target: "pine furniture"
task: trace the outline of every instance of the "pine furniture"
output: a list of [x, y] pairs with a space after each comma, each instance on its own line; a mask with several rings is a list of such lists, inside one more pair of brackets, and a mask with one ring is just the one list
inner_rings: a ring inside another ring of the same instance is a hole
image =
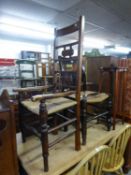
[[102, 175], [102, 169], [106, 161], [107, 157], [108, 150], [108, 146], [103, 145], [103, 146], [98, 147], [93, 150], [93, 151], [89, 153], [91, 154], [88, 154], [74, 167], [66, 173], [63, 175]]

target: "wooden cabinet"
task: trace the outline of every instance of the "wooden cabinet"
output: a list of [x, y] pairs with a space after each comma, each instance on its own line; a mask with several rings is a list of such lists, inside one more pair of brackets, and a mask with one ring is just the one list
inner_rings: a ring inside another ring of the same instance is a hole
[[[119, 117], [123, 117], [127, 122], [131, 123], [131, 58], [127, 59], [120, 59], [118, 63], [118, 66], [123, 67], [127, 67], [127, 71], [125, 85], [125, 89], [124, 100], [122, 104], [122, 108], [123, 110], [120, 114], [120, 111], [118, 115]], [[120, 108], [121, 103], [119, 106]]]
[[6, 100], [7, 95], [6, 93], [8, 92], [4, 91], [2, 94], [0, 98], [0, 175], [16, 175], [20, 174], [18, 172], [17, 152], [16, 151], [16, 140], [15, 123], [14, 114], [13, 110], [13, 106], [10, 102]]

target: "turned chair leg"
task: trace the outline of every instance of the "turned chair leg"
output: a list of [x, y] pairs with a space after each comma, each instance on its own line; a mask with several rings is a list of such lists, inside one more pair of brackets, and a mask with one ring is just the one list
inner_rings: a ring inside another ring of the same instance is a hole
[[81, 127], [82, 137], [82, 145], [86, 145], [87, 130], [87, 123], [86, 119], [87, 115], [86, 117], [87, 113], [87, 104], [86, 99], [85, 97], [82, 101], [81, 109], [82, 109], [81, 123]]
[[47, 172], [48, 172], [49, 168], [48, 161], [48, 125], [47, 127], [46, 125], [42, 127], [41, 136], [42, 149], [42, 153], [44, 164], [44, 171]]
[[48, 118], [47, 110], [45, 102], [45, 101], [44, 99], [40, 101], [40, 119], [41, 133], [41, 137], [42, 149], [42, 153], [44, 161], [44, 171], [47, 172], [48, 172], [49, 168], [48, 161], [48, 150], [49, 146], [48, 141], [48, 129], [49, 127], [47, 123], [47, 116]]

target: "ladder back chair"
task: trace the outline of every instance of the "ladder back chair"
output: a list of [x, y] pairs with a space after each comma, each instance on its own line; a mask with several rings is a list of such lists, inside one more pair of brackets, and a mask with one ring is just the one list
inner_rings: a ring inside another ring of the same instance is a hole
[[[118, 111], [118, 105], [120, 102], [118, 104], [118, 99], [123, 99], [125, 92], [126, 74], [127, 70], [126, 66], [125, 68], [117, 67], [112, 65], [109, 67], [101, 67], [100, 69], [100, 73], [99, 88], [97, 92], [93, 92], [87, 91], [87, 97], [83, 98], [82, 103], [83, 109], [85, 110], [82, 110], [82, 123], [83, 125], [82, 130], [83, 144], [86, 144], [86, 122], [90, 122], [92, 120], [97, 119], [99, 122], [99, 120], [103, 120], [106, 124], [108, 130], [110, 130], [112, 125], [113, 125], [113, 129], [115, 129], [116, 119], [116, 115]], [[106, 92], [107, 93], [103, 92], [102, 93], [103, 81], [106, 74], [106, 78], [108, 77], [106, 84], [107, 84]], [[92, 111], [88, 110], [87, 106], [92, 108], [93, 109]], [[121, 96], [121, 98], [118, 98], [118, 96]]]
[[131, 125], [126, 125], [122, 130], [118, 131], [117, 135], [115, 136], [109, 144], [109, 150], [107, 159], [103, 168], [103, 172], [107, 173], [110, 172], [110, 173], [114, 172], [121, 175], [124, 175], [122, 169], [122, 167], [124, 163], [124, 154], [128, 141], [131, 136]]
[[[99, 91], [101, 91], [102, 87], [102, 83], [104, 75], [104, 74], [108, 74], [109, 78], [109, 82], [107, 82], [108, 86], [106, 92], [107, 90], [107, 94], [109, 94], [109, 101], [108, 105], [110, 109], [110, 121], [112, 116], [113, 124], [113, 129], [115, 129], [116, 121], [116, 115], [120, 113], [124, 107], [125, 93], [127, 92], [125, 92], [127, 73], [127, 67], [117, 67], [112, 65], [109, 67], [101, 67], [100, 70], [100, 78]], [[124, 122], [124, 117], [123, 119], [123, 124]]]
[[108, 130], [110, 130], [111, 126], [111, 114], [109, 104], [109, 94], [102, 92], [98, 90], [96, 91], [92, 91], [84, 90], [83, 97], [81, 103], [81, 115], [82, 133], [82, 144], [84, 145], [86, 144], [87, 132], [87, 123], [91, 122], [93, 120], [97, 120], [99, 122], [101, 120], [102, 120], [106, 123], [107, 129]]
[[101, 175], [102, 173], [102, 169], [106, 160], [108, 151], [108, 146], [104, 145], [102, 146], [101, 146], [95, 149], [89, 154], [82, 159], [77, 165], [66, 173], [63, 175]]
[[[82, 41], [84, 22], [84, 18], [82, 15], [77, 22], [70, 26], [61, 29], [55, 30], [54, 53], [54, 60], [58, 62], [62, 68], [63, 67], [70, 64], [75, 65], [73, 63], [77, 64], [76, 68], [73, 72], [77, 78], [74, 85], [74, 80], [72, 74], [67, 78], [67, 76], [63, 76], [64, 69], [61, 68], [62, 85], [69, 78], [70, 83], [66, 84], [66, 89], [63, 88], [61, 92], [56, 92], [40, 94], [33, 95], [30, 99], [24, 100], [19, 99], [20, 109], [20, 114], [21, 128], [23, 139], [23, 141], [26, 141], [25, 129], [30, 131], [38, 137], [40, 138], [42, 146], [42, 154], [44, 162], [44, 171], [48, 172], [49, 168], [48, 156], [49, 148], [53, 146], [61, 141], [71, 134], [75, 133], [75, 150], [80, 150], [80, 93], [81, 87], [80, 89], [81, 75], [81, 65], [82, 59], [81, 55], [82, 51]], [[78, 38], [75, 42], [67, 44], [57, 45], [57, 40], [63, 36], [67, 35], [74, 32], [78, 34]], [[33, 123], [27, 123], [21, 120], [24, 118], [23, 113], [25, 109], [29, 111], [37, 116], [37, 120]], [[54, 133], [59, 130], [65, 129], [69, 125], [74, 125], [71, 129], [63, 134], [58, 134], [58, 138], [54, 140], [49, 140], [49, 134]], [[73, 56], [72, 51], [73, 53], [73, 46], [76, 45], [76, 50], [78, 50], [77, 56]], [[71, 108], [75, 109], [75, 112], [72, 117], [69, 110], [67, 110]], [[22, 87], [21, 89], [14, 90], [19, 93], [19, 97], [23, 93]], [[76, 93], [76, 99], [71, 99], [69, 95]], [[29, 87], [28, 89], [24, 89], [24, 94], [30, 92]], [[52, 118], [57, 118], [58, 122], [52, 122]], [[63, 47], [62, 56], [60, 56], [61, 52], [60, 52]], [[69, 63], [64, 65], [61, 63]], [[58, 52], [59, 48], [61, 50]], [[71, 81], [73, 82], [71, 86]]]

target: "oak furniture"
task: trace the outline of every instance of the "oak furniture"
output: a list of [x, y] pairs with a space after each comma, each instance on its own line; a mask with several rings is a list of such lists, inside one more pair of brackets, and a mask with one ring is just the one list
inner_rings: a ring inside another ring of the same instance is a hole
[[19, 174], [18, 167], [17, 157], [16, 144], [16, 137], [15, 122], [14, 113], [13, 104], [10, 100], [9, 102], [8, 94], [6, 90], [4, 90], [0, 97], [0, 174], [3, 175], [17, 175]]
[[[126, 93], [125, 93], [123, 98], [122, 99], [120, 98], [118, 99], [119, 103], [119, 108], [118, 108], [119, 110], [117, 112], [117, 116], [123, 118], [128, 122], [131, 123], [131, 99], [130, 101], [131, 97], [130, 99], [131, 95], [131, 60], [130, 58], [128, 59], [120, 59], [118, 63], [118, 66], [122, 68], [125, 67], [127, 68], [126, 78], [125, 89]], [[121, 97], [120, 94], [119, 97]], [[121, 91], [120, 92], [121, 94]]]

